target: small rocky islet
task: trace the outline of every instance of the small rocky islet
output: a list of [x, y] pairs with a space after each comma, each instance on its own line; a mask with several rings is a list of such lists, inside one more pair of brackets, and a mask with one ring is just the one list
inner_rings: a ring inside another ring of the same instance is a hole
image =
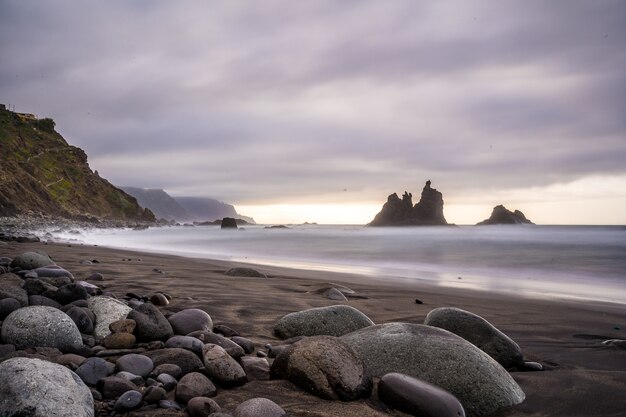
[[[346, 305], [312, 308], [277, 317], [272, 332], [282, 341], [257, 344], [226, 324], [217, 323], [202, 309], [190, 308], [171, 313], [165, 308], [173, 299], [164, 291], [148, 295], [109, 293], [102, 273], [81, 279], [57, 264], [45, 252], [27, 252], [12, 258], [0, 256], [0, 379], [8, 382], [0, 386], [0, 416], [63, 416], [199, 416], [268, 417], [289, 415], [289, 404], [280, 404], [280, 396], [272, 397], [271, 387], [264, 391], [265, 395], [222, 408], [214, 396], [245, 384], [287, 380], [304, 391], [326, 400], [345, 402], [367, 400], [368, 406], [391, 415], [442, 416], [488, 416], [502, 408], [524, 401], [524, 393], [505, 368], [525, 369], [522, 352], [517, 344], [484, 319], [469, 312], [452, 308], [435, 309], [427, 316], [425, 324], [407, 323], [375, 323], [359, 310]], [[263, 274], [233, 270], [228, 275], [263, 278]], [[540, 370], [540, 364], [528, 364], [527, 370]], [[348, 295], [350, 290], [342, 287], [336, 291]]]

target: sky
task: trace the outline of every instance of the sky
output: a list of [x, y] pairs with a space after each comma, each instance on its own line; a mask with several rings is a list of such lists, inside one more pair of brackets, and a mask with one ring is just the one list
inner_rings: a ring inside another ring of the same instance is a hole
[[416, 201], [426, 180], [443, 193], [447, 221], [467, 225], [487, 218], [495, 204], [521, 210], [533, 221], [544, 224], [626, 224], [626, 4], [623, 0], [465, 1], [296, 1], [66, 1], [0, 0], [0, 103], [15, 105], [16, 110], [53, 118], [66, 140], [88, 152], [90, 166], [114, 184], [164, 189], [173, 196], [209, 196], [235, 205], [239, 212], [266, 223], [366, 223], [374, 217], [390, 193], [410, 191]]

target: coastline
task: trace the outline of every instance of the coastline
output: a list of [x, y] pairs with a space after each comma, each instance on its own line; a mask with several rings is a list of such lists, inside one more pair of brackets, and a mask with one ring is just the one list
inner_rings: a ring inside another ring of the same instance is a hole
[[[272, 333], [274, 323], [285, 314], [309, 308], [340, 304], [315, 292], [331, 283], [344, 285], [355, 291], [355, 296], [344, 302], [365, 313], [376, 323], [396, 321], [421, 323], [428, 312], [436, 307], [453, 306], [481, 315], [518, 343], [522, 349], [526, 360], [540, 362], [546, 369], [541, 372], [512, 372], [513, 377], [526, 393], [526, 400], [520, 405], [499, 411], [498, 416], [531, 416], [619, 415], [626, 407], [626, 350], [601, 344], [606, 339], [626, 339], [626, 305], [606, 302], [524, 298], [516, 296], [432, 285], [425, 281], [398, 281], [382, 282], [365, 276], [322, 271], [302, 270], [255, 265], [267, 278], [227, 277], [224, 273], [229, 267], [244, 265], [238, 263], [176, 256], [76, 244], [11, 242], [0, 247], [3, 256], [11, 256], [31, 250], [45, 250], [56, 262], [72, 272], [77, 279], [83, 279], [95, 271], [104, 274], [105, 289], [120, 297], [127, 292], [149, 295], [159, 291], [169, 292], [174, 300], [164, 310], [173, 312], [188, 308], [200, 308], [208, 312], [216, 324], [227, 324], [252, 340], [260, 347], [278, 340]], [[218, 395], [215, 399], [223, 408], [259, 395], [271, 398], [295, 416], [384, 415], [365, 401], [353, 403], [327, 402], [307, 394], [285, 381], [256, 381]], [[86, 263], [95, 259], [98, 263]]]

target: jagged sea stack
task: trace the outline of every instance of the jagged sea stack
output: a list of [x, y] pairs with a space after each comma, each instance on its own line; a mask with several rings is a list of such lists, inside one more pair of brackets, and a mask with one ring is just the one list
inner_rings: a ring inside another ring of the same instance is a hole
[[476, 224], [479, 225], [487, 225], [520, 224], [535, 224], [525, 217], [525, 215], [521, 211], [517, 210], [513, 212], [507, 209], [502, 205], [497, 205], [493, 210], [491, 216], [487, 219]]
[[395, 192], [389, 196], [381, 211], [377, 214], [369, 226], [421, 226], [448, 225], [443, 213], [443, 198], [442, 193], [431, 187], [431, 182], [429, 179], [423, 188], [420, 200], [417, 204], [413, 205], [412, 200], [412, 194], [405, 191], [401, 200]]

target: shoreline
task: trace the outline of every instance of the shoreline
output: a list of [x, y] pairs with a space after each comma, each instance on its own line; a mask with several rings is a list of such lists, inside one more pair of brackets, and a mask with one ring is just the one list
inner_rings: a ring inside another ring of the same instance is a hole
[[[626, 350], [603, 345], [602, 341], [610, 339], [626, 339], [626, 305], [589, 301], [533, 299], [466, 289], [429, 285], [424, 282], [384, 282], [357, 275], [254, 265], [268, 278], [246, 278], [225, 276], [224, 272], [230, 267], [251, 265], [226, 261], [192, 258], [78, 244], [11, 242], [0, 247], [3, 256], [13, 256], [31, 250], [44, 250], [60, 265], [72, 272], [77, 279], [84, 279], [95, 271], [104, 274], [104, 290], [121, 297], [129, 291], [147, 296], [159, 291], [171, 293], [173, 301], [163, 310], [173, 312], [188, 308], [199, 308], [208, 312], [216, 324], [226, 324], [250, 339], [261, 349], [266, 344], [278, 341], [272, 330], [275, 323], [283, 315], [308, 308], [340, 304], [353, 306], [367, 315], [376, 323], [400, 322], [421, 323], [428, 312], [437, 307], [453, 306], [481, 315], [519, 344], [526, 360], [540, 362], [546, 370], [539, 372], [512, 372], [513, 377], [527, 394], [524, 403], [497, 412], [498, 417], [529, 416], [618, 416], [626, 407]], [[226, 390], [214, 398], [225, 409], [254, 396], [266, 396], [282, 406], [294, 416], [331, 416], [348, 415], [381, 416], [390, 414], [376, 409], [367, 400], [348, 403], [325, 401], [305, 393], [286, 381], [254, 381], [236, 389]], [[356, 292], [345, 302], [329, 300], [317, 291], [331, 283], [345, 285]], [[85, 264], [96, 259], [99, 263]]]

